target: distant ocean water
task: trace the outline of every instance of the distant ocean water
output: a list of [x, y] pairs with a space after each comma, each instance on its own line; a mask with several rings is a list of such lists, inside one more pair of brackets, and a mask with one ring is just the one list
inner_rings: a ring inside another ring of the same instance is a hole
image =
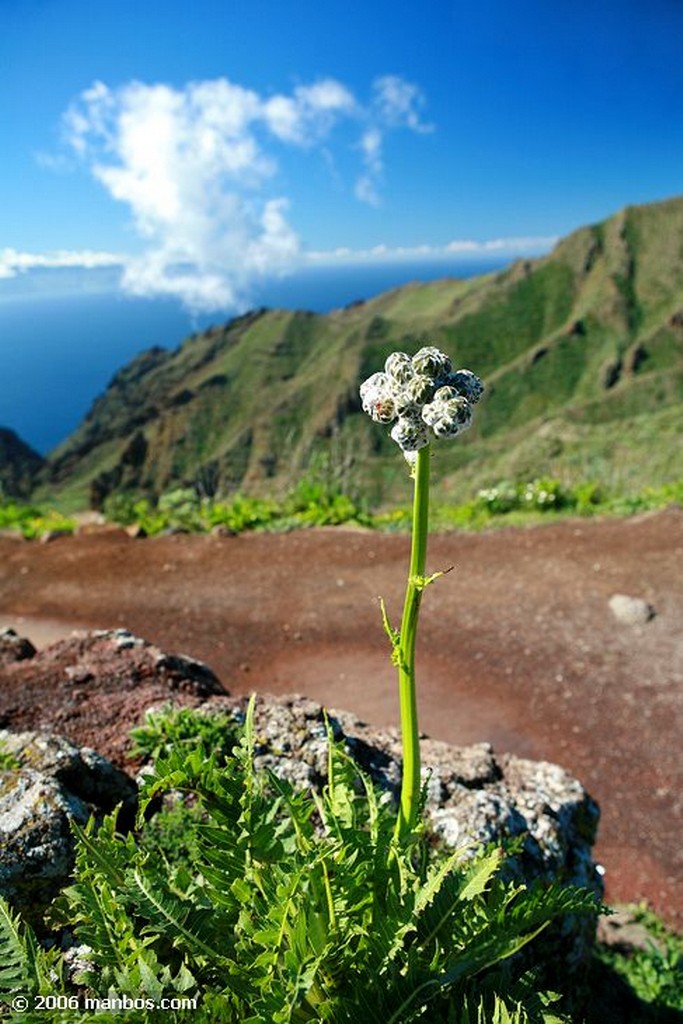
[[[115, 292], [69, 293], [57, 297], [23, 293], [12, 298], [4, 288], [0, 296], [0, 427], [9, 427], [40, 453], [46, 454], [76, 428], [96, 397], [103, 392], [115, 372], [138, 353], [155, 345], [173, 350], [189, 333], [230, 318], [228, 314], [193, 317], [175, 301], [132, 299]], [[426, 281], [446, 277], [468, 277], [502, 268], [504, 262], [451, 262], [443, 261], [309, 269], [263, 286], [254, 297], [254, 306], [311, 310], [324, 313], [415, 280]]]

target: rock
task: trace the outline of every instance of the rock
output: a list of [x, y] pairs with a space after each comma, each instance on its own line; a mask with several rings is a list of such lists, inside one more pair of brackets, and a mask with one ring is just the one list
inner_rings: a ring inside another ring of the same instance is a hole
[[232, 537], [238, 535], [236, 530], [230, 528], [223, 524], [217, 524], [211, 528], [210, 532], [212, 536], [221, 537]]
[[643, 923], [639, 921], [637, 915], [632, 908], [622, 907], [614, 910], [610, 915], [601, 915], [598, 922], [596, 939], [602, 944], [610, 947], [616, 951], [629, 956], [636, 950], [647, 951], [653, 947], [664, 955], [665, 947], [657, 937], [653, 935]]
[[3, 665], [25, 660], [34, 656], [36, 652], [36, 650], [32, 643], [26, 638], [19, 636], [12, 628], [5, 628], [0, 631], [0, 665]]
[[[76, 631], [72, 635], [18, 662], [15, 656], [2, 661], [3, 646], [0, 641], [0, 725], [15, 730], [37, 729], [51, 731], [65, 736], [78, 746], [95, 746], [120, 767], [127, 767], [126, 752], [129, 747], [129, 731], [150, 704], [170, 701], [192, 706], [211, 695], [227, 694], [217, 677], [200, 661], [178, 654], [169, 654], [125, 630]], [[10, 639], [5, 645], [6, 650], [17, 651], [17, 640]]]
[[60, 539], [72, 533], [72, 530], [68, 529], [50, 529], [52, 530], [47, 530], [40, 534], [39, 538], [39, 542], [43, 544], [47, 544]]
[[147, 537], [147, 530], [140, 524], [136, 523], [125, 527], [126, 534], [133, 539], [143, 539]]
[[0, 893], [31, 922], [39, 927], [42, 913], [66, 882], [73, 865], [74, 841], [69, 825], [71, 818], [83, 826], [92, 814], [99, 818], [121, 804], [119, 823], [122, 828], [130, 827], [134, 819], [137, 796], [136, 785], [127, 775], [91, 749], [77, 747], [62, 737], [31, 732], [15, 733], [2, 730], [0, 734], [2, 749], [16, 760], [18, 767], [0, 771]]
[[614, 594], [609, 600], [609, 606], [612, 613], [618, 621], [628, 625], [640, 625], [646, 623], [656, 616], [656, 609], [642, 598], [621, 594]]
[[[427, 813], [435, 832], [453, 847], [472, 839], [485, 843], [524, 834], [528, 835], [522, 858], [526, 878], [560, 879], [602, 893], [602, 883], [591, 857], [600, 811], [580, 783], [557, 765], [523, 759], [510, 755], [497, 756], [487, 742], [457, 748], [437, 740], [423, 739], [421, 745], [424, 778], [428, 783]], [[322, 785], [327, 777], [327, 737], [324, 708], [315, 702], [301, 697], [258, 697], [255, 709], [256, 762], [295, 784]], [[329, 711], [332, 734], [381, 788], [398, 796], [401, 776], [401, 743], [397, 730], [376, 730], [345, 711]], [[231, 701], [238, 716], [244, 709], [246, 697]], [[211, 699], [204, 707], [225, 708], [225, 702]]]

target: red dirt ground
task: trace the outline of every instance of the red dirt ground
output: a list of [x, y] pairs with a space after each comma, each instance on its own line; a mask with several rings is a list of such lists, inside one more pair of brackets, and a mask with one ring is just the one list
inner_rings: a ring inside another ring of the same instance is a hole
[[[443, 534], [430, 539], [428, 570], [455, 568], [425, 592], [418, 649], [420, 726], [433, 737], [457, 744], [490, 740], [498, 752], [556, 761], [578, 777], [603, 808], [596, 857], [604, 865], [608, 901], [646, 900], [680, 929], [683, 925], [681, 878], [681, 698], [683, 679], [683, 509], [677, 508], [631, 519], [574, 520], [531, 528], [507, 528], [483, 534]], [[346, 708], [378, 726], [397, 724], [398, 702], [377, 600], [381, 593], [395, 622], [400, 616], [409, 540], [405, 537], [339, 527], [282, 534], [229, 537], [176, 535], [135, 541], [119, 530], [97, 531], [40, 545], [0, 536], [0, 621], [41, 645], [80, 627], [127, 628], [169, 652], [184, 653], [207, 662], [231, 692], [300, 692], [336, 708]], [[616, 622], [607, 603], [615, 592], [642, 597], [658, 611], [651, 621], [635, 627]], [[52, 694], [47, 687], [41, 707], [48, 709]]]

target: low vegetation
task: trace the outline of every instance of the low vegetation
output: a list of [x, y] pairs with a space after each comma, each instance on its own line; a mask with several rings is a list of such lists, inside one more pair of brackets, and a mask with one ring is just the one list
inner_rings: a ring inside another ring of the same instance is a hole
[[55, 510], [33, 505], [20, 504], [14, 501], [0, 501], [0, 529], [18, 531], [27, 539], [35, 539], [49, 532], [72, 533], [76, 527], [76, 520]]
[[[321, 482], [305, 480], [285, 499], [251, 497], [237, 494], [228, 500], [201, 498], [194, 489], [184, 488], [165, 493], [157, 502], [127, 494], [114, 494], [106, 503], [104, 513], [109, 521], [125, 526], [137, 526], [147, 535], [152, 536], [171, 531], [208, 532], [218, 527], [235, 534], [253, 530], [283, 531], [306, 527], [354, 524], [384, 530], [406, 530], [410, 529], [411, 511], [408, 506], [370, 511], [365, 501], [352, 498]], [[683, 504], [683, 481], [648, 488], [630, 496], [611, 494], [599, 484], [590, 481], [570, 488], [554, 478], [546, 477], [522, 483], [505, 482], [481, 490], [469, 501], [451, 505], [435, 503], [431, 515], [431, 528], [438, 531], [453, 529], [478, 530], [507, 524], [526, 525], [568, 516], [628, 515], [661, 509], [673, 504]], [[0, 528], [18, 531], [29, 540], [47, 533], [72, 533], [76, 528], [78, 520], [42, 506], [0, 501]]]
[[548, 926], [569, 913], [594, 916], [600, 909], [593, 895], [572, 888], [524, 886], [504, 880], [505, 849], [451, 852], [434, 843], [422, 825], [400, 842], [396, 835], [396, 808], [329, 738], [328, 783], [321, 795], [297, 791], [271, 772], [254, 767], [258, 745], [250, 708], [245, 720], [167, 709], [154, 713], [133, 733], [135, 755], [148, 761], [136, 828], [122, 835], [113, 814], [98, 829], [75, 827], [77, 851], [74, 879], [48, 912], [49, 933], [39, 941], [6, 904], [0, 904], [0, 999], [9, 1003], [22, 992], [26, 1008], [11, 1019], [47, 1023], [90, 1021], [96, 1006], [99, 1020], [259, 1024], [274, 1022], [408, 1022], [420, 1019], [451, 1024], [596, 1024], [619, 1019], [634, 1024], [673, 1024], [683, 1007], [679, 973], [683, 943], [645, 910], [639, 911], [654, 940], [649, 948], [629, 953], [597, 948], [583, 975], [570, 977], [551, 962], [558, 948], [544, 943]]

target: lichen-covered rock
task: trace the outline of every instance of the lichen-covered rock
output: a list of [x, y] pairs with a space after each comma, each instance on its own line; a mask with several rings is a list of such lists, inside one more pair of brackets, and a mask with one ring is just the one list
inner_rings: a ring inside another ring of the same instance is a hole
[[44, 910], [67, 880], [73, 864], [74, 839], [69, 826], [70, 819], [85, 825], [91, 814], [101, 816], [121, 804], [119, 820], [123, 827], [133, 822], [138, 789], [127, 775], [91, 749], [79, 749], [63, 737], [30, 733], [12, 733], [2, 729], [0, 739], [3, 752], [9, 755], [16, 766], [0, 771], [0, 893], [32, 922], [39, 925]]
[[[423, 776], [427, 782], [427, 814], [435, 832], [449, 845], [459, 846], [469, 841], [495, 842], [505, 837], [526, 836], [520, 864], [526, 878], [559, 879], [602, 892], [602, 883], [591, 856], [600, 810], [581, 785], [558, 765], [522, 759], [511, 755], [496, 755], [487, 742], [459, 748], [424, 737], [421, 741]], [[255, 707], [256, 767], [268, 767], [294, 784], [320, 786], [327, 776], [327, 747], [326, 714], [334, 736], [380, 787], [398, 796], [401, 776], [401, 744], [398, 731], [372, 728], [346, 711], [326, 711], [317, 702], [297, 696], [275, 698], [258, 696]], [[232, 701], [237, 716], [243, 714], [245, 699]], [[204, 707], [224, 708], [224, 703], [210, 701]]]

